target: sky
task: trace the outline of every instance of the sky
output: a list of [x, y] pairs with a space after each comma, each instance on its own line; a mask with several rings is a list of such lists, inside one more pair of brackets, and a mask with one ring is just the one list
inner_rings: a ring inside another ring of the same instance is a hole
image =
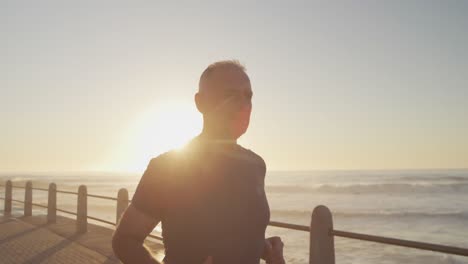
[[247, 68], [253, 91], [253, 112], [249, 129], [238, 143], [264, 157], [268, 170], [316, 170], [468, 168], [468, 15], [468, 1], [214, 1], [210, 2], [148, 1], [0, 1], [0, 121], [0, 172], [39, 171], [143, 171], [150, 158], [182, 144], [200, 132], [202, 120], [193, 102], [200, 74], [213, 61], [236, 58]]

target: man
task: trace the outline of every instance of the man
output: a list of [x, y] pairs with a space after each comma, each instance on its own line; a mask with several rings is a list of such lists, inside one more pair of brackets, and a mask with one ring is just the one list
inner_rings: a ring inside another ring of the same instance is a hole
[[159, 263], [143, 245], [144, 240], [157, 224], [162, 221], [165, 255], [163, 263], [172, 264], [200, 264], [204, 263], [227, 264], [258, 264], [261, 258], [272, 264], [284, 264], [283, 243], [279, 237], [265, 238], [265, 230], [270, 218], [269, 208], [264, 189], [264, 180], [266, 169], [265, 161], [253, 152], [237, 144], [237, 140], [248, 128], [252, 106], [252, 92], [249, 77], [245, 72], [245, 68], [236, 61], [222, 61], [211, 64], [200, 76], [199, 90], [195, 97], [196, 106], [203, 115], [203, 132], [188, 143], [182, 151], [171, 150], [151, 159], [137, 187], [131, 203], [122, 216], [113, 237], [112, 245], [115, 253], [124, 263]]

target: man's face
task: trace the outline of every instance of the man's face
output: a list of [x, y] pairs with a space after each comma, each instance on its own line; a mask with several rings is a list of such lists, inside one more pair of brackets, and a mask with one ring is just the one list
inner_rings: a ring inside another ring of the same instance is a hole
[[205, 117], [210, 119], [217, 123], [217, 125], [226, 130], [230, 133], [231, 137], [236, 139], [246, 132], [249, 125], [252, 106], [252, 91], [249, 79], [245, 73], [233, 70], [219, 70], [212, 73], [203, 85], [203, 89], [199, 92], [203, 98], [204, 109], [203, 113]]

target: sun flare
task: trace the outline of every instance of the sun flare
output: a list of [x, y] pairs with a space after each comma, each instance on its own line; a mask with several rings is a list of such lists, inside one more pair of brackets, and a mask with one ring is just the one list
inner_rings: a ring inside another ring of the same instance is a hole
[[196, 110], [192, 104], [171, 102], [152, 106], [144, 111], [130, 124], [128, 134], [127, 132], [128, 143], [125, 148], [126, 164], [126, 170], [135, 171], [141, 171], [145, 169], [148, 162], [151, 158], [171, 149], [176, 149], [181, 147], [200, 132], [202, 127], [201, 115]]

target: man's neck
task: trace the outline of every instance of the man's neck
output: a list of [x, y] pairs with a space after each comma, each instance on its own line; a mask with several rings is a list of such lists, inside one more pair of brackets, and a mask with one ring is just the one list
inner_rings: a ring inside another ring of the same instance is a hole
[[215, 143], [233, 144], [237, 144], [237, 139], [235, 139], [231, 137], [226, 133], [222, 131], [217, 131], [213, 129], [209, 129], [205, 126], [202, 131], [198, 136], [200, 139]]

